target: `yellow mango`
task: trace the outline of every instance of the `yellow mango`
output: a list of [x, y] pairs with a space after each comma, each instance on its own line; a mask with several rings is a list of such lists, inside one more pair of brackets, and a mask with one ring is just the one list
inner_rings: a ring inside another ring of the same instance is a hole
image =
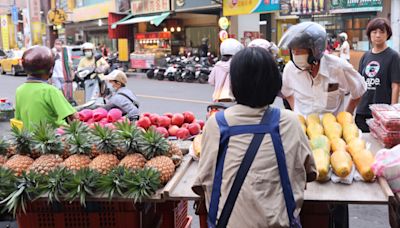
[[347, 147], [347, 151], [353, 156], [353, 154], [356, 154], [360, 152], [358, 151], [364, 150], [366, 148], [366, 144], [365, 140], [358, 138], [353, 138], [349, 143]]
[[341, 138], [342, 136], [342, 127], [339, 123], [335, 122], [331, 122], [324, 125], [324, 131], [327, 137], [331, 140], [334, 138]]
[[359, 136], [359, 130], [356, 124], [346, 124], [341, 126], [343, 126], [343, 137], [348, 144], [353, 138], [358, 138]]
[[343, 178], [349, 175], [351, 172], [353, 164], [352, 158], [349, 153], [344, 150], [340, 150], [333, 153], [330, 158], [331, 165], [334, 173], [338, 176]]
[[329, 153], [322, 149], [316, 149], [312, 151], [314, 159], [318, 173], [317, 178], [318, 181], [326, 181], [328, 180], [328, 176], [330, 163], [330, 158]]
[[306, 119], [307, 128], [310, 124], [314, 123], [317, 124], [320, 124], [320, 119], [319, 114], [315, 113], [308, 115]]
[[342, 126], [346, 124], [350, 124], [355, 122], [354, 121], [352, 114], [348, 112], [343, 111], [343, 112], [338, 113], [337, 118], [337, 122], [339, 122]]
[[358, 171], [364, 179], [366, 181], [372, 181], [374, 178], [374, 174], [371, 168], [371, 167], [374, 162], [374, 156], [371, 152], [371, 151], [364, 149], [360, 150], [358, 150], [358, 151], [351, 154], [352, 157], [355, 165]]
[[330, 153], [330, 144], [329, 140], [326, 136], [322, 135], [318, 135], [316, 136], [310, 140], [310, 145], [312, 150], [318, 149], [322, 149], [327, 152]]
[[322, 119], [322, 123], [325, 128], [325, 125], [329, 124], [327, 123], [337, 122], [336, 119], [336, 117], [331, 113], [325, 113], [324, 115], [323, 113]]
[[201, 146], [202, 134], [198, 134], [200, 135], [197, 135], [194, 139], [192, 143], [193, 144], [193, 148], [194, 152], [197, 157], [200, 157], [201, 153]]
[[333, 153], [340, 150], [346, 151], [347, 146], [345, 141], [341, 138], [334, 138], [330, 140], [331, 145], [331, 149], [332, 153]]
[[316, 136], [319, 135], [323, 135], [324, 133], [323, 127], [320, 124], [316, 123], [312, 123], [309, 125], [307, 125], [307, 129], [306, 131], [309, 138], [311, 139]]
[[306, 121], [304, 117], [304, 116], [299, 114], [298, 117], [298, 118], [301, 123], [301, 124], [306, 125]]

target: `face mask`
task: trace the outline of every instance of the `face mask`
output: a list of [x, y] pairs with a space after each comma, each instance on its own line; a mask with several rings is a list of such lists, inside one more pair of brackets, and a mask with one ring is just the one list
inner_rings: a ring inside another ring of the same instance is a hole
[[86, 51], [85, 53], [84, 51], [85, 57], [90, 58], [92, 57], [93, 53], [90, 51]]
[[293, 55], [293, 61], [297, 67], [298, 67], [302, 70], [305, 70], [310, 68], [310, 64], [308, 62], [308, 56], [310, 55], [306, 54], [302, 54], [300, 55]]

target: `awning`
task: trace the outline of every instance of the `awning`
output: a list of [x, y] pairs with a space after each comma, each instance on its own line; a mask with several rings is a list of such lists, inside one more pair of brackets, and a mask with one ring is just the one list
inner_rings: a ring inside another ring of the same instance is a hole
[[155, 25], [156, 26], [160, 25], [164, 19], [166, 19], [170, 14], [170, 12], [166, 12], [159, 15], [146, 16], [130, 18], [133, 16], [131, 15], [129, 15], [118, 22], [115, 23], [111, 25], [111, 28], [114, 29], [119, 25], [123, 25], [132, 24], [143, 22], [150, 22], [150, 23]]

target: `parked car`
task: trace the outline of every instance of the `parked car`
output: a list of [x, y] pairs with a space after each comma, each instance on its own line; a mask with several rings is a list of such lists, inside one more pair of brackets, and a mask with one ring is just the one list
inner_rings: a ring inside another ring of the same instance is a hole
[[69, 55], [72, 61], [73, 65], [73, 70], [76, 71], [79, 64], [80, 60], [83, 56], [84, 54], [81, 46], [66, 46], [68, 51], [68, 55]]
[[0, 72], [1, 74], [8, 73], [15, 76], [21, 73], [25, 73], [23, 68], [22, 65], [21, 59], [24, 51], [22, 50], [12, 50], [7, 52], [5, 57], [2, 59], [0, 59]]

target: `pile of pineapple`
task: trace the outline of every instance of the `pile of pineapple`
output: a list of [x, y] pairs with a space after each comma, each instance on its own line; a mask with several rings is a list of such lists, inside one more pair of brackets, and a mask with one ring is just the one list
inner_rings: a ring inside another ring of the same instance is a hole
[[374, 157], [371, 151], [367, 150], [365, 140], [361, 139], [359, 133], [360, 131], [354, 122], [352, 114], [345, 112], [340, 112], [336, 117], [331, 113], [324, 114], [321, 120], [319, 114], [310, 114], [306, 119], [302, 116], [299, 115], [299, 119], [301, 123], [303, 130], [308, 136], [310, 140], [310, 144], [318, 172], [317, 181], [325, 181], [329, 180], [329, 172], [331, 166], [333, 171], [339, 178], [345, 178], [349, 176], [353, 168], [353, 164], [365, 181], [372, 181], [374, 178], [374, 174], [371, 168], [371, 166], [374, 161]]
[[182, 152], [177, 145], [169, 141], [153, 129], [145, 131], [139, 129], [128, 121], [115, 124], [115, 129], [104, 127], [97, 125], [92, 129], [77, 121], [65, 127], [62, 135], [56, 134], [56, 129], [45, 122], [39, 124], [30, 132], [13, 127], [10, 139], [0, 139], [0, 205], [15, 213], [20, 209], [25, 210], [26, 203], [44, 195], [48, 196], [49, 201], [67, 200], [71, 201], [79, 199], [82, 205], [85, 205], [87, 196], [108, 196], [111, 200], [114, 196], [131, 198], [136, 202], [150, 196], [162, 185], [168, 182], [173, 176], [183, 157]]

